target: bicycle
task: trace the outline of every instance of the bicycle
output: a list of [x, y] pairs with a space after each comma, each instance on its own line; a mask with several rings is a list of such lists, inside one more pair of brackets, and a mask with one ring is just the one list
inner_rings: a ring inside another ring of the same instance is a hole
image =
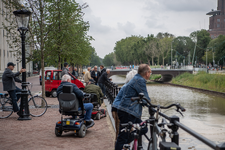
[[[172, 123], [173, 119], [177, 120], [176, 116], [169, 117], [158, 111], [161, 109], [168, 109], [174, 106], [176, 107], [176, 111], [180, 113], [182, 116], [182, 114], [185, 110], [179, 103], [175, 103], [165, 107], [159, 105], [155, 105], [151, 104], [149, 100], [145, 98], [143, 93], [139, 93], [139, 97], [134, 97], [130, 99], [133, 101], [137, 101], [137, 103], [143, 104], [143, 105], [148, 107], [149, 112], [150, 116], [149, 119], [146, 120], [139, 124], [134, 124], [131, 122], [129, 122], [125, 124], [121, 124], [121, 127], [125, 127], [124, 131], [126, 132], [130, 132], [130, 128], [133, 127], [137, 131], [134, 133], [134, 138], [133, 149], [136, 150], [141, 150], [143, 149], [142, 142], [142, 137], [140, 134], [141, 129], [145, 127], [149, 124], [150, 126], [150, 137], [149, 139], [145, 133], [144, 135], [148, 142], [148, 150], [158, 150], [157, 147], [158, 143], [157, 139], [157, 135], [160, 136], [161, 140], [162, 140], [159, 144], [160, 150], [163, 150], [167, 148], [169, 149], [173, 148], [178, 150], [180, 149], [177, 137], [177, 132], [178, 128], [174, 129], [174, 124]], [[166, 142], [166, 133], [168, 133], [170, 138], [171, 138], [171, 142]], [[163, 117], [162, 122], [163, 123], [158, 123], [158, 117], [159, 115]], [[124, 144], [124, 148], [129, 150], [130, 148], [129, 144]], [[172, 132], [166, 129], [165, 126], [166, 124], [169, 129], [172, 129]], [[165, 119], [164, 118], [171, 121], [171, 123], [167, 123]], [[153, 109], [157, 107], [157, 110]], [[154, 117], [154, 116], [156, 112], [156, 117]]]
[[[30, 90], [29, 86], [27, 86], [28, 96], [30, 96], [28, 100], [29, 109], [30, 113], [31, 116], [35, 117], [39, 117], [43, 115], [44, 115], [47, 110], [47, 104], [46, 100], [42, 97], [37, 95], [32, 95], [31, 91]], [[0, 93], [0, 119], [7, 118], [12, 115], [13, 111], [12, 101], [10, 97], [8, 97], [8, 94], [4, 93]], [[31, 86], [32, 89], [32, 83], [27, 82], [26, 84]], [[18, 106], [20, 106], [20, 100], [16, 103], [18, 103]], [[18, 93], [16, 94], [21, 94], [19, 93]]]

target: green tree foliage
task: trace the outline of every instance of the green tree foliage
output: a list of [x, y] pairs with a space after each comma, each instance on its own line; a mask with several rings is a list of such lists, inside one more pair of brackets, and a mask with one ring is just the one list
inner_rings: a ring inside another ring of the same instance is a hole
[[173, 50], [172, 53], [173, 60], [171, 61], [175, 61], [176, 58], [178, 62], [183, 62], [185, 58], [185, 64], [189, 63], [188, 62], [188, 57], [189, 53], [192, 54], [193, 54], [194, 47], [194, 43], [190, 37], [182, 36], [180, 36], [178, 37], [173, 40], [172, 47]]
[[92, 66], [92, 67], [96, 65], [99, 66], [101, 65], [100, 57], [98, 56], [94, 48], [92, 46], [91, 49], [91, 53], [90, 62], [90, 66]]
[[[45, 61], [52, 64], [57, 63], [59, 69], [61, 62], [66, 61], [70, 63], [76, 64], [80, 65], [89, 63], [92, 50], [90, 43], [91, 37], [87, 35], [87, 31], [89, 30], [89, 26], [88, 22], [83, 21], [83, 17], [84, 13], [81, 11], [88, 6], [85, 4], [81, 6], [73, 0], [68, 1], [66, 0], [34, 0], [23, 0], [23, 7], [32, 11], [32, 14], [29, 25], [29, 33], [26, 34], [26, 44], [33, 48], [33, 52], [29, 53], [28, 62], [29, 60], [36, 61], [41, 61], [42, 76], [44, 76], [44, 67]], [[4, 11], [0, 11], [5, 14], [9, 14], [9, 16], [6, 15], [7, 24], [3, 24], [4, 29], [7, 31], [7, 37], [12, 39], [7, 41], [8, 43], [17, 56], [21, 56], [20, 52], [21, 48], [20, 42], [21, 40], [19, 35], [16, 31], [17, 27], [13, 18], [14, 17], [12, 13], [13, 10], [21, 9], [22, 5], [18, 1], [10, 0], [1, 0], [4, 4]], [[42, 96], [45, 97], [45, 81], [42, 77]]]
[[106, 55], [105, 56], [103, 60], [103, 64], [106, 66], [113, 66], [111, 65], [115, 66], [115, 55], [112, 51], [112, 53], [110, 53]]
[[59, 69], [61, 66], [61, 62], [65, 61], [69, 63], [80, 64], [78, 65], [91, 63], [90, 62], [91, 49], [89, 41], [93, 38], [87, 35], [87, 31], [89, 30], [89, 26], [88, 22], [83, 21], [83, 14], [82, 10], [87, 7], [86, 3], [81, 6], [73, 0], [74, 1], [62, 0], [57, 1], [53, 0], [48, 0], [47, 9], [49, 13], [46, 17], [46, 22], [49, 26], [48, 27], [50, 31], [47, 38], [46, 43], [46, 48], [47, 52], [46, 55], [53, 54], [50, 59], [54, 61], [57, 60]]
[[[215, 62], [219, 61], [219, 64], [222, 65], [223, 63], [223, 58], [225, 61], [225, 36], [223, 35], [218, 36], [216, 39], [211, 40], [207, 48], [211, 51], [211, 54], [212, 56], [214, 51], [214, 58]], [[211, 57], [210, 54], [209, 52], [207, 56], [210, 57]], [[204, 54], [203, 58], [205, 59], [206, 56]], [[207, 62], [212, 62], [213, 60], [209, 61]]]
[[203, 63], [204, 62], [202, 58], [202, 56], [203, 56], [208, 45], [211, 40], [210, 34], [205, 30], [203, 29], [199, 31], [197, 31], [195, 31], [190, 34], [190, 37], [193, 41], [194, 43], [196, 40], [196, 32], [197, 32], [197, 45], [196, 49], [195, 56], [197, 56], [197, 61], [201, 63]]

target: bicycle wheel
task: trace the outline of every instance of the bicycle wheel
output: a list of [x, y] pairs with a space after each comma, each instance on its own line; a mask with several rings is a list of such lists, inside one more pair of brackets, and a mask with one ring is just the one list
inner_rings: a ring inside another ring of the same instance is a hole
[[29, 110], [30, 111], [30, 115], [34, 117], [39, 117], [43, 115], [47, 110], [47, 103], [45, 99], [39, 96], [35, 96], [33, 97], [32, 97], [28, 100]]
[[11, 100], [8, 98], [3, 98], [1, 99], [0, 100], [0, 119], [7, 118], [12, 115], [13, 111], [13, 108]]

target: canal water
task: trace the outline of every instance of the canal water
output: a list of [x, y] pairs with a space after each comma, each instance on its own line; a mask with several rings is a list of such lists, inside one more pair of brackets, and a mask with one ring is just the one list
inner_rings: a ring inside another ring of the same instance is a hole
[[[225, 98], [217, 95], [213, 95], [205, 92], [200, 92], [195, 90], [179, 87], [161, 84], [148, 84], [147, 89], [150, 97], [153, 104], [158, 104], [162, 106], [170, 104], [176, 102], [180, 103], [186, 110], [183, 117], [173, 109], [165, 112], [168, 116], [176, 115], [180, 117], [180, 122], [188, 127], [204, 136], [218, 144], [219, 143], [225, 142]], [[182, 150], [190, 149], [195, 150], [193, 149], [200, 150], [206, 150], [211, 149], [200, 141], [181, 129], [179, 129], [180, 138], [179, 142]], [[112, 76], [112, 81], [116, 83], [120, 83], [124, 82], [125, 78], [121, 76]], [[148, 111], [145, 107], [143, 110], [142, 119], [147, 119], [149, 116]], [[160, 111], [164, 112], [163, 110]]]

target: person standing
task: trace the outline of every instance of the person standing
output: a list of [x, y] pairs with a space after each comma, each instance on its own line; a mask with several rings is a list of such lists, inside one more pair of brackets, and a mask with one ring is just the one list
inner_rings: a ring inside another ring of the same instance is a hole
[[79, 75], [76, 67], [74, 67], [74, 69], [72, 73], [72, 76], [73, 74], [76, 78], [77, 80]]
[[87, 70], [84, 75], [84, 81], [86, 84], [86, 86], [91, 78], [92, 80], [90, 73], [91, 67], [88, 67]]
[[66, 74], [68, 74], [69, 71], [68, 66], [69, 66], [67, 62], [66, 63], [65, 61], [64, 66], [62, 69], [61, 77]]
[[105, 83], [108, 79], [109, 81], [108, 77], [107, 77], [110, 72], [110, 69], [107, 69], [105, 73], [104, 71], [102, 75], [101, 73], [101, 76], [99, 78], [98, 83], [100, 87], [101, 88], [104, 95], [104, 98], [106, 98], [105, 95]]
[[94, 70], [91, 72], [91, 76], [94, 80], [95, 81], [95, 85], [97, 85], [99, 77], [100, 77], [100, 73], [97, 69], [97, 66], [94, 66]]
[[15, 82], [21, 83], [22, 81], [18, 78], [16, 77], [19, 76], [22, 72], [26, 72], [26, 69], [22, 69], [18, 72], [14, 74], [12, 71], [16, 65], [11, 62], [10, 61], [7, 65], [7, 67], [4, 72], [2, 78], [3, 87], [3, 91], [7, 91], [9, 94], [12, 100], [13, 107], [13, 111], [16, 112], [17, 112], [18, 116], [19, 109], [17, 103], [18, 99], [19, 100], [21, 95], [20, 94], [16, 94], [17, 92], [21, 92], [22, 90], [18, 88], [15, 84]]
[[125, 83], [120, 90], [118, 94], [113, 102], [112, 107], [112, 115], [114, 119], [115, 123], [116, 133], [116, 137], [115, 142], [117, 138], [119, 133], [120, 122], [117, 112], [117, 108], [119, 105], [123, 96], [124, 90], [127, 84], [137, 73], [137, 71], [135, 70], [133, 70], [129, 72], [126, 76]]
[[[132, 103], [131, 98], [134, 97], [138, 97], [139, 93], [143, 93], [146, 98], [150, 101], [151, 99], [149, 98], [146, 86], [146, 79], [147, 81], [150, 77], [151, 73], [151, 68], [146, 64], [140, 64], [138, 70], [138, 74], [135, 75], [131, 81], [129, 81], [123, 91], [124, 91], [120, 103], [117, 107], [118, 111], [117, 111], [120, 122], [120, 124], [126, 123], [130, 121], [133, 123], [140, 123], [142, 122], [141, 118], [142, 114], [142, 104], [136, 103], [136, 101]], [[133, 141], [134, 138], [133, 135], [129, 135], [131, 133], [125, 132], [120, 132], [123, 128], [120, 126], [119, 132], [116, 143], [115, 148], [115, 150], [120, 150], [122, 149], [124, 144], [127, 144]], [[141, 135], [145, 134], [148, 130], [147, 127], [143, 127], [141, 131]], [[128, 137], [128, 135], [129, 136], [129, 140]]]
[[106, 73], [106, 70], [103, 65], [100, 65], [101, 72], [100, 77], [105, 71]]

